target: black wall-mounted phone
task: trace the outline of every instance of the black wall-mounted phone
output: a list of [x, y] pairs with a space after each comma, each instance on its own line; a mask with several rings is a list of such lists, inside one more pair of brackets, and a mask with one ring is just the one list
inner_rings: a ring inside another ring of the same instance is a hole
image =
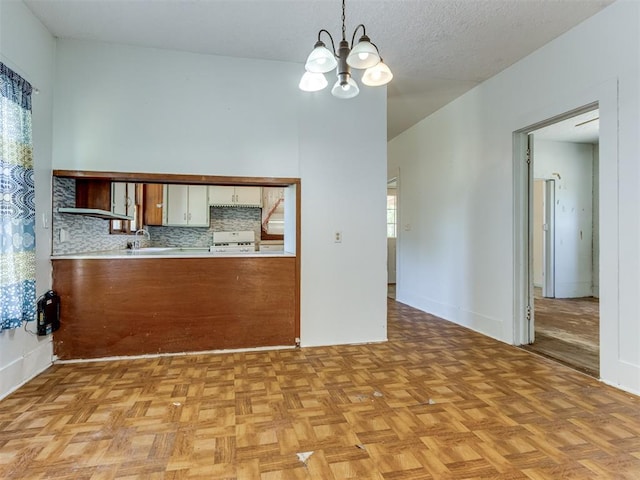
[[50, 334], [60, 328], [60, 298], [52, 289], [40, 297], [37, 303], [37, 322], [38, 320], [37, 331], [38, 335], [42, 336]]

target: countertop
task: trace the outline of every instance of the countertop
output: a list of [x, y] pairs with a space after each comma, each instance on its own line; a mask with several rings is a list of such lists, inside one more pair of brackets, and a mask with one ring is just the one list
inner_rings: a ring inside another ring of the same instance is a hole
[[61, 259], [142, 259], [149, 258], [153, 259], [164, 258], [200, 258], [204, 257], [209, 258], [236, 257], [246, 258], [261, 257], [295, 257], [296, 255], [292, 253], [280, 251], [263, 251], [247, 252], [211, 253], [208, 248], [186, 247], [148, 247], [131, 250], [125, 249], [105, 251], [70, 254], [53, 255], [49, 258], [53, 260]]

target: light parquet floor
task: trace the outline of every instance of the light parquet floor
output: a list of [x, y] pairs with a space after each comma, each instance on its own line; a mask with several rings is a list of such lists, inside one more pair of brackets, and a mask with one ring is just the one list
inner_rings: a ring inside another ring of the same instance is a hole
[[[244, 353], [182, 356], [122, 361], [55, 365], [0, 403], [0, 478], [97, 480], [118, 479], [375, 479], [398, 480], [425, 479], [640, 479], [640, 398], [606, 386], [571, 369], [389, 300], [389, 343]], [[304, 462], [297, 454], [313, 452]]]
[[522, 347], [529, 350], [556, 360], [597, 378], [599, 377], [599, 299], [591, 297], [560, 299], [542, 297], [540, 289], [535, 288], [536, 293], [534, 306], [535, 312], [535, 343]]

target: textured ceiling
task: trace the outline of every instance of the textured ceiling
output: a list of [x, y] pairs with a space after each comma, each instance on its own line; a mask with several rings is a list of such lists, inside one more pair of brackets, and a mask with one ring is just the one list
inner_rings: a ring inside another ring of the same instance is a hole
[[[613, 2], [607, 0], [347, 0], [346, 11], [347, 34], [350, 38], [356, 24], [364, 23], [373, 42], [377, 44], [385, 61], [395, 74], [388, 88], [388, 135], [390, 139], [476, 85], [509, 66]], [[335, 0], [23, 0], [55, 37], [83, 39], [228, 56], [297, 62], [303, 64], [314, 43], [319, 29], [326, 28], [337, 38], [340, 34], [341, 1]]]

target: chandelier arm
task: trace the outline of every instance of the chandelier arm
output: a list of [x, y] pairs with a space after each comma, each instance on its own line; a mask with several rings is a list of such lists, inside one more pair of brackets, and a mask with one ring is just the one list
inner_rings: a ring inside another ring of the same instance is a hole
[[329, 31], [328, 31], [325, 29], [321, 29], [318, 33], [318, 41], [321, 41], [321, 34], [322, 32], [326, 33], [329, 37], [331, 42], [332, 48], [332, 49], [334, 56], [337, 56], [334, 42], [333, 38]]
[[355, 41], [355, 37], [357, 32], [360, 27], [362, 27], [363, 35], [366, 36], [366, 29], [364, 25], [365, 24], [359, 24], [355, 29], [352, 36], [351, 48], [352, 48], [356, 45], [354, 43]]

